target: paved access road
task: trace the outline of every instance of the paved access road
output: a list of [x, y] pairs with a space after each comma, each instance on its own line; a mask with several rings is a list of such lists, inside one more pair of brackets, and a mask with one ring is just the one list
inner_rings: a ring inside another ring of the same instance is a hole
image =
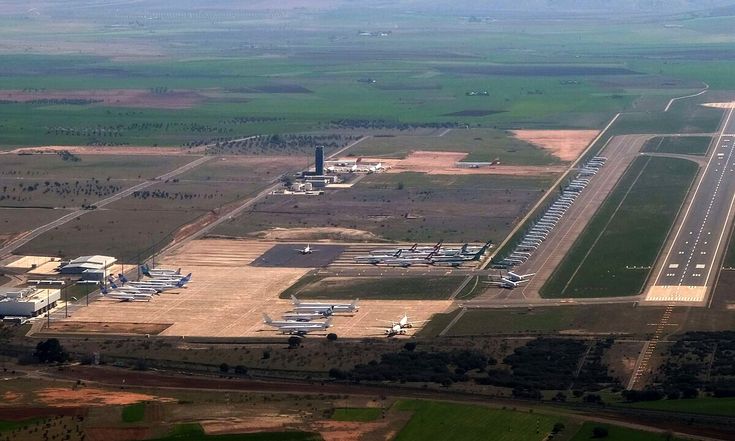
[[727, 234], [733, 221], [733, 205], [735, 201], [735, 155], [733, 147], [735, 136], [735, 119], [732, 114], [734, 109], [730, 109], [725, 115], [721, 130], [707, 157], [707, 163], [696, 182], [689, 199], [658, 263], [652, 285], [647, 291], [646, 300], [658, 302], [705, 302], [718, 273], [719, 265], [727, 243]]

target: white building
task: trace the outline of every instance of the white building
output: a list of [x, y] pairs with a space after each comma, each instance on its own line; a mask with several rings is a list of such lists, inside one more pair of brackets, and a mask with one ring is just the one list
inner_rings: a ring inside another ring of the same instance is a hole
[[56, 302], [60, 301], [61, 295], [59, 289], [43, 289], [35, 287], [19, 288], [20, 287], [6, 288], [0, 287], [0, 316], [16, 316], [31, 317], [39, 315], [56, 306]]

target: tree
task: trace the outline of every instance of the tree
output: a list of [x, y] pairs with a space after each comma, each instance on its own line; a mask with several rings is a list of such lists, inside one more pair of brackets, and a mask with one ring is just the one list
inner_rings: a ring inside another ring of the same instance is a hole
[[234, 370], [235, 374], [242, 375], [246, 375], [247, 373], [247, 369], [245, 366], [241, 365], [238, 365], [234, 367]]
[[43, 342], [39, 342], [36, 347], [36, 350], [33, 355], [42, 363], [53, 363], [51, 362], [62, 363], [68, 361], [69, 355], [63, 348], [58, 339], [54, 338], [51, 338]]
[[416, 348], [417, 344], [416, 342], [408, 342], [404, 344], [404, 350], [405, 350], [409, 352], [413, 352]]
[[302, 342], [301, 338], [297, 336], [293, 336], [289, 337], [288, 342], [289, 348], [296, 348], [300, 346]]
[[563, 423], [559, 422], [555, 423], [552, 429], [552, 433], [558, 433], [564, 430], [565, 429], [565, 425]]
[[333, 333], [329, 333], [326, 337], [328, 341], [336, 341], [338, 338], [337, 334]]
[[597, 426], [593, 428], [592, 432], [593, 438], [604, 438], [608, 437], [608, 429], [605, 427], [601, 426]]
[[220, 372], [225, 373], [229, 372], [229, 368], [230, 369], [228, 364], [223, 362], [223, 363], [220, 364], [219, 368]]

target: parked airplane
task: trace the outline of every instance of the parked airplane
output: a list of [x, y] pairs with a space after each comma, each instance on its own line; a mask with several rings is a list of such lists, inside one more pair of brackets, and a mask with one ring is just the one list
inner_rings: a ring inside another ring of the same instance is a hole
[[149, 277], [164, 276], [171, 276], [180, 275], [182, 269], [180, 268], [176, 270], [170, 269], [162, 269], [160, 268], [156, 269], [152, 269], [145, 265], [140, 266], [141, 273]]
[[508, 271], [508, 279], [517, 282], [526, 280], [535, 275], [537, 273], [519, 274], [515, 273], [511, 271]]
[[108, 291], [104, 286], [100, 289], [103, 296], [117, 300], [129, 302], [132, 301], [150, 301], [151, 298], [151, 294], [135, 293], [125, 292], [114, 290], [116, 291]]
[[484, 282], [484, 283], [507, 289], [513, 289], [519, 287], [523, 283], [529, 280], [517, 281], [513, 281], [507, 278], [503, 277], [498, 281], [488, 281]]
[[315, 251], [318, 251], [313, 249], [310, 246], [310, 244], [307, 244], [305, 248], [301, 249], [295, 249], [295, 251], [298, 251], [301, 255], [311, 254]]
[[408, 317], [406, 313], [404, 313], [398, 322], [382, 320], [380, 320], [389, 323], [396, 324], [402, 328], [412, 328], [415, 322], [416, 323], [421, 323], [428, 322], [428, 320], [416, 321], [411, 321], [409, 317]]
[[298, 312], [286, 313], [282, 314], [282, 318], [286, 320], [305, 321], [310, 321], [318, 319], [322, 319], [332, 314], [330, 310], [325, 312]]
[[403, 329], [400, 325], [396, 323], [392, 323], [385, 331], [385, 333], [388, 337], [392, 337], [396, 335], [404, 335], [407, 333], [405, 329]]
[[268, 325], [276, 328], [280, 331], [285, 334], [304, 335], [313, 331], [322, 331], [327, 329], [332, 326], [332, 318], [330, 317], [324, 322], [299, 322], [283, 323], [279, 324], [272, 320], [268, 316], [264, 314], [264, 323]]
[[296, 306], [292, 309], [294, 313], [319, 313], [328, 316], [332, 315], [335, 311], [332, 307], [328, 305], [322, 306]]
[[355, 299], [353, 302], [348, 304], [340, 303], [331, 304], [319, 302], [314, 302], [310, 303], [301, 301], [292, 295], [291, 298], [293, 304], [295, 308], [314, 307], [328, 307], [332, 308], [333, 312], [356, 312], [360, 310], [358, 305], [359, 299]]

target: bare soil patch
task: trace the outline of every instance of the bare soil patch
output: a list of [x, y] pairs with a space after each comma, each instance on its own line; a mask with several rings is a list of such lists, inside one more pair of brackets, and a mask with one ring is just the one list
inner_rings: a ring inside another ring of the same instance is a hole
[[89, 104], [119, 107], [157, 108], [168, 109], [181, 109], [190, 108], [204, 101], [206, 97], [194, 91], [180, 90], [173, 90], [162, 93], [153, 93], [147, 90], [133, 89], [109, 89], [105, 90], [51, 90], [35, 91], [7, 90], [0, 93], [0, 101], [19, 102], [23, 103], [32, 102], [54, 104], [60, 104], [77, 101], [84, 104]]
[[316, 227], [314, 228], [277, 228], [251, 233], [250, 236], [265, 240], [286, 241], [314, 240], [337, 241], [355, 241], [359, 242], [376, 241], [383, 241], [380, 237], [373, 233], [367, 231], [355, 229], [335, 227]]
[[421, 151], [413, 151], [405, 159], [361, 158], [365, 162], [379, 162], [388, 168], [387, 173], [393, 173], [414, 172], [441, 175], [456, 175], [487, 174], [521, 176], [535, 176], [561, 173], [566, 170], [566, 166], [562, 165], [534, 166], [512, 165], [503, 165], [481, 166], [476, 168], [464, 167], [458, 167], [457, 164], [469, 155], [463, 152]]
[[124, 428], [120, 427], [116, 428], [112, 427], [92, 427], [88, 428], [85, 428], [86, 439], [90, 441], [118, 441], [141, 440], [148, 439], [153, 436], [153, 432], [150, 428], [142, 427], [128, 427]]
[[52, 328], [44, 331], [70, 333], [124, 334], [158, 335], [172, 325], [171, 323], [127, 323], [105, 322], [80, 322], [63, 321], [53, 323]]
[[100, 406], [117, 405], [126, 405], [146, 401], [174, 402], [174, 399], [159, 397], [152, 395], [130, 392], [113, 391], [101, 389], [91, 388], [65, 389], [66, 388], [49, 388], [36, 391], [36, 397], [39, 402], [52, 407]]
[[551, 152], [552, 154], [565, 161], [572, 161], [576, 159], [599, 133], [597, 130], [516, 130], [511, 132], [518, 138], [535, 145]]
[[192, 153], [192, 151], [179, 148], [163, 147], [126, 147], [112, 146], [108, 147], [90, 146], [39, 146], [37, 147], [28, 147], [15, 149], [7, 152], [4, 154], [57, 154], [63, 151], [67, 151], [73, 154], [82, 155], [143, 155], [166, 156], [186, 154]]
[[5, 403], [11, 403], [19, 401], [22, 399], [23, 395], [17, 392], [13, 391], [6, 391], [2, 396], [2, 401]]
[[277, 431], [282, 430], [290, 426], [302, 422], [296, 415], [275, 414], [263, 414], [250, 417], [232, 417], [201, 421], [199, 422], [206, 434], [211, 435]]

